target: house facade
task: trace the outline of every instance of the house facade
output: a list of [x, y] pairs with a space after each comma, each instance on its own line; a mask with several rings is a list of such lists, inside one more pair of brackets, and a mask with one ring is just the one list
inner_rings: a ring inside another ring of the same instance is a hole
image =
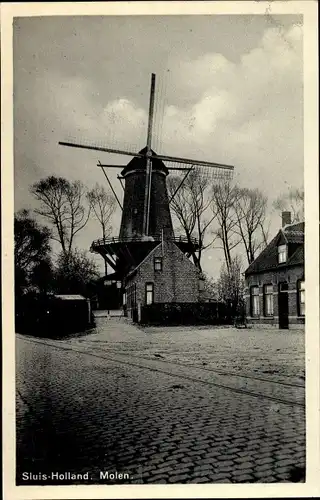
[[250, 265], [245, 273], [246, 287], [245, 293], [247, 321], [254, 325], [268, 325], [278, 327], [282, 329], [303, 327], [305, 323], [305, 293], [304, 270], [304, 222], [290, 224], [290, 216], [289, 212], [284, 212], [282, 228], [268, 245]]
[[200, 278], [199, 271], [195, 266], [184, 254], [173, 241], [168, 240], [164, 240], [152, 250], [140, 264], [127, 275], [125, 282], [124, 305], [128, 316], [138, 320], [139, 309], [143, 306], [155, 303], [176, 303], [197, 302], [201, 293], [202, 280]]

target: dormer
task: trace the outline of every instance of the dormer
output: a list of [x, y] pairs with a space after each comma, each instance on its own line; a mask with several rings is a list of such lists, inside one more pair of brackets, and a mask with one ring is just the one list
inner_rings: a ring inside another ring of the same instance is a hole
[[288, 248], [287, 244], [280, 241], [278, 245], [278, 264], [282, 264], [287, 262], [288, 256]]
[[288, 263], [296, 252], [303, 246], [304, 242], [304, 224], [302, 223], [289, 224], [291, 225], [286, 226], [279, 231], [278, 237], [276, 242], [277, 250], [277, 261], [278, 265], [282, 265]]

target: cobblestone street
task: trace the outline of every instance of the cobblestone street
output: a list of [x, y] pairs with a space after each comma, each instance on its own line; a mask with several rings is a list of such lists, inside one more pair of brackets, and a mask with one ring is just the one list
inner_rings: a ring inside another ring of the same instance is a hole
[[[234, 483], [302, 481], [305, 464], [304, 352], [304, 331], [255, 330], [251, 329], [178, 327], [174, 328], [138, 328], [118, 318], [109, 319], [97, 317], [97, 328], [85, 335], [60, 340], [44, 339], [17, 335], [17, 484], [134, 483]], [[88, 473], [89, 478], [82, 480], [58, 480], [50, 474], [55, 472]], [[23, 471], [39, 475], [28, 480], [23, 479]]]

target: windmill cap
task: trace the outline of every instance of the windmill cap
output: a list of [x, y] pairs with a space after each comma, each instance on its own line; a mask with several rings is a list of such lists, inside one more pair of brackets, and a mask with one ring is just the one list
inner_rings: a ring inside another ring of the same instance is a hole
[[[129, 171], [136, 170], [146, 169], [146, 157], [144, 158], [138, 157], [134, 157], [124, 168], [121, 173], [122, 176], [125, 176]], [[152, 169], [157, 170], [167, 175], [169, 174], [169, 170], [163, 162], [162, 160], [153, 158], [152, 160]], [[147, 147], [145, 147], [139, 151], [139, 154], [146, 154], [147, 150]], [[157, 156], [155, 152], [151, 150], [153, 157]]]

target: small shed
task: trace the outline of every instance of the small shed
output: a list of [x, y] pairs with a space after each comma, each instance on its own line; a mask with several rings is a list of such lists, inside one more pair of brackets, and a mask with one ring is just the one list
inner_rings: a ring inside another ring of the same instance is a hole
[[16, 300], [15, 309], [16, 322], [15, 323], [16, 331], [20, 333], [26, 333], [44, 336], [48, 336], [58, 337], [65, 334], [73, 332], [81, 332], [94, 324], [90, 301], [81, 295], [66, 294], [46, 295], [30, 293]]
[[49, 314], [56, 326], [60, 325], [61, 329], [65, 331], [78, 331], [86, 328], [93, 323], [93, 317], [91, 307], [90, 300], [79, 294], [54, 294], [50, 303]]

